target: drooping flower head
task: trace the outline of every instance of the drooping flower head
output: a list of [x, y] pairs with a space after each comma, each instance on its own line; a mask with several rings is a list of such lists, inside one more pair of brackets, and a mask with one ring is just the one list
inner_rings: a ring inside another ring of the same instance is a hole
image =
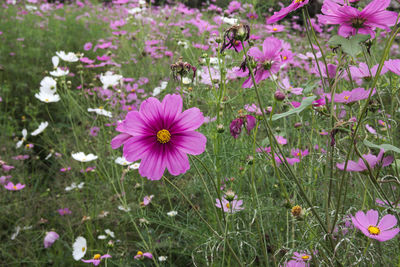
[[143, 253], [142, 251], [138, 251], [136, 255], [135, 254], [134, 259], [138, 259], [138, 260], [146, 258], [152, 259], [153, 257], [153, 255], [149, 252], [147, 252]]
[[389, 27], [392, 26], [396, 23], [397, 15], [395, 12], [385, 10], [390, 5], [390, 0], [375, 0], [371, 2], [361, 11], [356, 8], [346, 5], [341, 5], [330, 0], [325, 0], [321, 10], [323, 14], [318, 16], [319, 21], [324, 24], [335, 25], [340, 25], [338, 32], [339, 35], [346, 37], [358, 34], [370, 34], [373, 39], [375, 36], [375, 29], [380, 28], [389, 31]]
[[364, 212], [360, 211], [357, 212], [354, 217], [351, 217], [353, 223], [355, 227], [362, 231], [363, 234], [370, 238], [372, 238], [382, 242], [389, 240], [393, 238], [397, 235], [400, 230], [399, 228], [392, 228], [397, 225], [397, 220], [395, 216], [390, 214], [384, 215], [378, 224], [379, 215], [377, 210], [370, 210], [365, 214]]
[[139, 174], [151, 180], [160, 180], [166, 167], [172, 175], [178, 175], [186, 172], [190, 167], [187, 154], [198, 155], [202, 153], [205, 149], [207, 139], [203, 134], [194, 131], [203, 124], [204, 118], [202, 112], [196, 107], [188, 109], [182, 112], [182, 98], [178, 95], [166, 95], [161, 103], [158, 99], [151, 97], [144, 101], [141, 105], [139, 111], [132, 111], [128, 113], [124, 121], [117, 126], [116, 131], [122, 132], [111, 141], [112, 148], [115, 149], [123, 145], [123, 154], [127, 161], [133, 162], [141, 159], [139, 170]]

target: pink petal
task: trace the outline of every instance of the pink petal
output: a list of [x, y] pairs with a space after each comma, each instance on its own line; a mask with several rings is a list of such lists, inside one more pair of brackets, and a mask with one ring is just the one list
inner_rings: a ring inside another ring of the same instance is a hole
[[192, 131], [188, 131], [173, 136], [173, 145], [183, 153], [187, 153], [193, 155], [198, 155], [204, 152], [206, 146], [207, 138], [202, 134], [198, 132]]
[[260, 48], [254, 47], [253, 47], [249, 49], [248, 54], [250, 56], [254, 58], [258, 61], [262, 60], [264, 58], [264, 54], [258, 49]]
[[133, 162], [137, 160], [142, 159], [146, 156], [148, 151], [150, 151], [152, 147], [157, 141], [156, 142], [156, 137], [151, 137], [134, 136], [136, 137], [132, 137], [124, 144], [123, 153], [124, 156], [128, 161]]
[[111, 144], [112, 149], [116, 149], [118, 148], [128, 140], [131, 136], [131, 135], [124, 133], [118, 135], [112, 139]]
[[[359, 225], [366, 229], [370, 226], [369, 220], [368, 219], [364, 212], [360, 211], [358, 211], [355, 215], [355, 217], [354, 217], [357, 221]], [[359, 229], [361, 230], [360, 227]]]
[[386, 9], [389, 5], [390, 4], [390, 0], [375, 0], [370, 3], [363, 9], [361, 13], [367, 16], [370, 15], [372, 15], [380, 11], [382, 11]]
[[173, 134], [182, 132], [187, 131], [191, 131], [195, 130], [200, 127], [203, 123], [204, 121], [204, 117], [202, 113], [198, 108], [194, 107], [186, 110], [182, 113], [180, 115], [175, 122], [175, 124], [171, 127], [170, 132]]
[[189, 161], [187, 155], [183, 152], [182, 152], [178, 149], [172, 148], [168, 150], [166, 158], [166, 165], [170, 173], [175, 176], [186, 172], [190, 167]]
[[[139, 169], [140, 176], [146, 177], [150, 180], [160, 180], [165, 170], [166, 166], [166, 156], [165, 158], [166, 151], [164, 151], [167, 147], [163, 144], [154, 143], [154, 145], [148, 151], [146, 155], [142, 158]], [[131, 161], [128, 158], [126, 159]]]
[[369, 210], [368, 212], [367, 210], [366, 216], [368, 220], [369, 225], [376, 226], [378, 222], [379, 216], [378, 211], [374, 210]]
[[[182, 110], [182, 99], [180, 95], [173, 95], [167, 94], [164, 98], [162, 102], [162, 108], [163, 112], [164, 122], [170, 122], [170, 123], [174, 122], [177, 117], [181, 114]], [[168, 126], [164, 124], [164, 127], [168, 128]]]
[[154, 98], [155, 97], [151, 97], [142, 102], [142, 103], [140, 107], [140, 112], [142, 120], [148, 124], [158, 129], [162, 129], [162, 112], [163, 114], [162, 106], [158, 99]]
[[275, 57], [282, 47], [282, 44], [280, 40], [274, 37], [269, 37], [265, 39], [263, 43], [263, 50], [264, 56], [268, 58], [268, 59], [272, 59]]
[[397, 220], [395, 216], [390, 214], [388, 214], [384, 216], [379, 223], [378, 226], [382, 232], [383, 231], [393, 228], [397, 223]]
[[400, 230], [399, 228], [395, 228], [390, 230], [384, 231], [378, 235], [374, 238], [381, 242], [389, 240], [393, 238], [398, 234]]
[[127, 133], [133, 136], [138, 135], [145, 135], [151, 132], [151, 125], [148, 125], [142, 118], [141, 114], [137, 111], [132, 111], [127, 114], [125, 119], [122, 123], [118, 125], [117, 130], [122, 132]]

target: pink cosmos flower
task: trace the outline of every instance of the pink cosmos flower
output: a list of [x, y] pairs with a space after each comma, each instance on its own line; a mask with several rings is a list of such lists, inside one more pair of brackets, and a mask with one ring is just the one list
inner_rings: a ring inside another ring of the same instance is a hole
[[56, 232], [52, 231], [51, 231], [47, 233], [44, 239], [44, 246], [45, 248], [49, 248], [59, 237], [59, 236]]
[[138, 251], [136, 255], [135, 254], [134, 259], [144, 259], [144, 257], [151, 259], [153, 258], [153, 255], [149, 252], [147, 252], [143, 253], [142, 251]]
[[288, 6], [283, 8], [279, 11], [274, 13], [274, 14], [266, 20], [267, 24], [271, 24], [276, 22], [282, 19], [288, 15], [289, 13], [302, 7], [307, 4], [308, 4], [309, 0], [293, 0], [291, 4]]
[[59, 209], [57, 210], [60, 215], [62, 216], [72, 214], [71, 210], [68, 209], [70, 208], [62, 208], [64, 209]]
[[303, 150], [299, 149], [292, 149], [291, 151], [291, 155], [297, 158], [302, 158], [308, 155], [309, 153], [308, 149]]
[[[361, 62], [358, 67], [356, 66], [351, 66], [350, 68], [350, 72], [353, 79], [362, 79], [369, 80], [373, 78], [375, 76], [379, 65], [378, 64], [372, 67], [371, 70], [371, 75], [367, 64], [363, 62]], [[382, 75], [386, 73], [388, 70], [384, 65], [381, 71], [381, 73]], [[371, 76], [372, 73], [372, 78]]]
[[299, 262], [308, 262], [312, 259], [311, 255], [304, 253], [294, 252], [294, 254], [292, 258], [293, 259]]
[[309, 265], [310, 264], [306, 263], [303, 261], [301, 261], [291, 260], [287, 262], [282, 266], [281, 264], [281, 267], [308, 267]]
[[385, 124], [387, 123], [381, 120], [378, 120], [378, 124], [383, 127], [386, 127], [391, 128], [391, 125]]
[[286, 26], [280, 25], [266, 25], [265, 28], [268, 33], [276, 33], [284, 31], [285, 27]]
[[207, 140], [205, 136], [195, 130], [203, 124], [204, 118], [202, 113], [198, 108], [194, 107], [182, 112], [182, 98], [178, 95], [172, 95], [168, 94], [164, 98], [162, 102], [152, 96], [142, 103], [139, 111], [132, 111], [128, 113], [124, 121], [117, 126], [116, 131], [122, 132], [111, 141], [111, 145], [114, 150], [124, 144], [123, 153], [124, 157], [130, 162], [134, 162], [141, 159], [139, 170], [139, 174], [151, 180], [160, 180], [166, 168], [173, 175], [178, 175], [186, 172], [190, 167], [187, 154], [198, 155], [204, 152]]
[[149, 196], [145, 196], [143, 200], [143, 202], [139, 203], [142, 205], [140, 206], [145, 206], [149, 205], [151, 201], [154, 196], [155, 195], [151, 195]]
[[[282, 65], [281, 54], [283, 48], [282, 41], [274, 37], [269, 37], [264, 40], [263, 45], [263, 50], [262, 52], [256, 47], [249, 48], [248, 55], [255, 59], [257, 66], [254, 71], [255, 73], [255, 81], [257, 84], [261, 81], [266, 79], [272, 75], [277, 73]], [[242, 85], [243, 88], [250, 88], [254, 85], [250, 76]]]
[[[383, 158], [384, 151], [385, 150], [381, 149], [377, 157], [371, 154], [362, 154], [363, 158], [367, 161], [370, 167], [370, 168], [374, 168], [377, 164], [382, 164], [382, 167], [385, 167], [389, 165], [393, 162], [394, 158], [392, 156], [388, 156]], [[350, 171], [359, 172], [365, 171], [368, 169], [363, 160], [360, 158], [357, 162], [349, 160], [347, 166], [346, 171]], [[344, 170], [345, 163], [337, 163], [336, 165], [338, 169], [343, 170]]]
[[23, 184], [21, 184], [19, 183], [15, 185], [11, 182], [8, 183], [8, 184], [3, 187], [6, 188], [8, 190], [13, 191], [17, 191], [22, 189], [26, 186]]
[[325, 0], [321, 10], [324, 15], [318, 15], [319, 21], [324, 24], [339, 25], [338, 34], [345, 37], [358, 34], [370, 34], [373, 39], [375, 36], [375, 28], [380, 28], [389, 31], [389, 27], [394, 25], [396, 23], [397, 15], [395, 12], [384, 10], [390, 5], [390, 0], [375, 0], [371, 2], [361, 11], [356, 8], [346, 5], [341, 5], [329, 0]]
[[287, 139], [286, 139], [282, 136], [277, 136], [275, 137], [277, 141], [279, 144], [283, 145], [287, 144]]
[[224, 212], [229, 213], [236, 213], [236, 212], [244, 209], [244, 207], [241, 207], [243, 203], [243, 200], [237, 200], [237, 195], [235, 195], [233, 200], [231, 201], [226, 200], [223, 196], [220, 203], [220, 199], [216, 199], [216, 204], [214, 205], [218, 208], [222, 208]]
[[14, 166], [3, 164], [2, 167], [3, 171], [7, 172], [15, 168]]
[[392, 72], [398, 75], [400, 75], [400, 59], [394, 59], [396, 60], [391, 59], [387, 61], [385, 61], [384, 66]]
[[102, 256], [99, 254], [95, 254], [93, 258], [94, 259], [86, 260], [82, 260], [83, 262], [88, 263], [93, 263], [94, 266], [98, 266], [100, 263], [102, 259], [107, 258], [111, 258], [111, 255], [107, 254], [106, 254]]
[[[334, 102], [348, 104], [357, 101], [365, 99], [367, 99], [370, 93], [370, 91], [368, 91], [363, 88], [356, 88], [351, 91], [347, 91], [347, 90], [340, 93], [334, 95]], [[329, 101], [331, 101], [331, 94], [329, 93], [325, 93], [327, 94], [324, 94]], [[373, 89], [372, 95], [374, 95], [376, 91], [377, 90]]]
[[247, 116], [242, 116], [233, 120], [230, 125], [230, 132], [232, 136], [236, 139], [240, 134], [242, 130], [243, 125], [245, 125], [248, 134], [250, 134], [250, 131], [255, 127], [256, 123], [256, 119], [251, 115], [245, 115]]
[[390, 214], [384, 215], [378, 224], [379, 215], [377, 210], [370, 210], [365, 214], [364, 212], [360, 211], [357, 212], [354, 217], [351, 217], [353, 223], [355, 227], [362, 231], [367, 237], [375, 239], [381, 242], [389, 240], [393, 238], [397, 235], [400, 230], [399, 228], [392, 228], [397, 225], [397, 220], [395, 216]]
[[85, 42], [84, 49], [86, 51], [91, 50], [93, 46], [94, 45], [90, 42], [86, 43]]

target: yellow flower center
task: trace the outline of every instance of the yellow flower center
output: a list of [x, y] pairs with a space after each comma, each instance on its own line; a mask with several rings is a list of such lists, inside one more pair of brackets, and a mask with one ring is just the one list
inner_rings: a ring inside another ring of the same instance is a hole
[[277, 31], [278, 30], [275, 26], [273, 29], [273, 31]]
[[48, 100], [46, 97], [45, 102], [49, 102], [49, 98]]
[[142, 251], [138, 251], [137, 254], [137, 255], [142, 256], [143, 256], [143, 252]]
[[95, 254], [93, 258], [95, 260], [99, 260], [101, 257], [101, 255], [99, 254]]
[[82, 248], [82, 252], [85, 252], [85, 249], [87, 248], [83, 247]]
[[230, 208], [230, 203], [227, 203], [226, 206], [229, 210]]
[[385, 122], [381, 122], [381, 125], [384, 126], [387, 124]]
[[132, 109], [132, 107], [128, 107], [128, 110], [131, 111]]
[[14, 184], [13, 189], [16, 190], [17, 190], [17, 188]]
[[344, 96], [344, 99], [347, 100], [348, 100], [350, 96]]
[[369, 233], [373, 235], [379, 235], [380, 231], [379, 227], [375, 226], [369, 226], [368, 229]]
[[285, 60], [287, 60], [287, 57], [285, 56], [282, 58]]
[[171, 137], [171, 135], [169, 131], [165, 129], [163, 129], [157, 132], [157, 141], [160, 143], [164, 144], [170, 141]]
[[103, 106], [100, 106], [99, 109], [102, 110], [103, 108]]
[[304, 2], [304, 0], [295, 0], [295, 3], [300, 3]]
[[306, 261], [307, 260], [311, 257], [307, 255], [305, 255], [301, 257], [302, 259]]
[[299, 157], [300, 156], [300, 152], [299, 151], [296, 155]]

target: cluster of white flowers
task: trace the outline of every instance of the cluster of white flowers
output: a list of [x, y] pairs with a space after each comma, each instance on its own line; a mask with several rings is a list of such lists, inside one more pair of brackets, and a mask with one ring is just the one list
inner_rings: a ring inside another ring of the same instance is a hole
[[165, 90], [168, 84], [168, 82], [166, 81], [161, 81], [160, 86], [155, 88], [154, 89], [152, 94], [154, 95], [152, 96], [156, 96], [158, 95], [164, 90]]
[[56, 93], [56, 89], [57, 83], [52, 77], [47, 76], [42, 79], [42, 80], [40, 84], [40, 92], [35, 94], [35, 97], [41, 101], [47, 103], [53, 102], [57, 102], [60, 100], [60, 96]]
[[123, 77], [122, 75], [113, 74], [112, 72], [108, 71], [104, 74], [101, 74], [100, 77], [100, 81], [102, 82], [104, 90], [110, 87], [112, 87], [118, 84]]

